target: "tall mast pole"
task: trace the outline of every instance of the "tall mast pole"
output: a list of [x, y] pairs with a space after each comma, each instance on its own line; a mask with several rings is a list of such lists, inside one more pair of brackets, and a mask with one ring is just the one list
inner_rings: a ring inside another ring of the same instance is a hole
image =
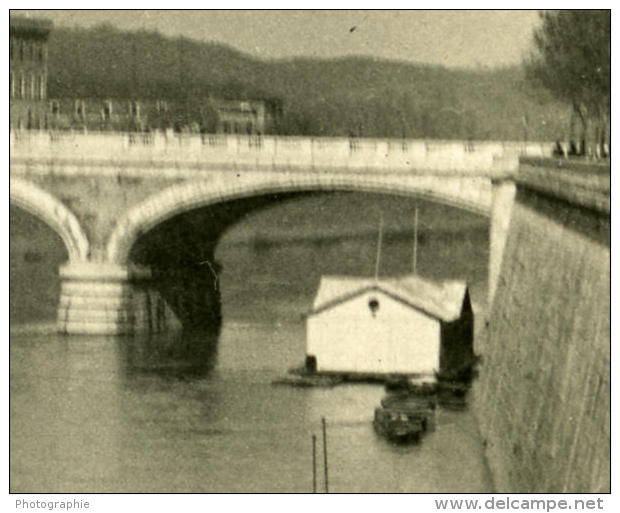
[[417, 269], [417, 255], [418, 233], [418, 208], [416, 205], [414, 216], [414, 235], [413, 258], [413, 273], [415, 276]]
[[383, 220], [383, 215], [380, 210], [380, 220], [378, 237], [377, 248], [376, 258], [375, 265], [375, 281], [378, 281], [379, 270], [380, 266], [381, 250], [382, 242]]
[[312, 433], [312, 454], [313, 476], [313, 493], [317, 493], [317, 482], [316, 467], [317, 469], [316, 460], [316, 435]]
[[329, 493], [328, 476], [328, 459], [327, 448], [326, 425], [326, 421], [323, 416], [321, 420], [322, 422], [323, 444], [324, 468], [324, 479], [325, 493]]

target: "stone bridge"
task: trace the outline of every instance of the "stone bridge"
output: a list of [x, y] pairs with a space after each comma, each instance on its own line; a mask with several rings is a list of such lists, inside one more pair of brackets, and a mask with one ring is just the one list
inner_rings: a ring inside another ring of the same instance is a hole
[[[489, 216], [491, 231], [489, 298], [493, 294], [508, 224], [509, 207], [515, 186], [506, 179], [518, 169], [518, 155], [548, 156], [551, 144], [475, 143], [439, 141], [237, 136], [46, 132], [12, 132], [10, 136], [10, 199], [13, 204], [40, 218], [59, 234], [65, 244], [70, 259], [60, 268], [61, 290], [58, 314], [59, 331], [80, 334], [116, 334], [165, 329], [172, 321], [191, 326], [199, 322], [217, 322], [219, 300], [216, 293], [209, 294], [218, 271], [213, 259], [216, 242], [225, 228], [248, 211], [287, 196], [322, 191], [361, 191], [421, 197]], [[175, 251], [165, 250], [172, 222], [181, 224], [185, 235]]]
[[483, 357], [479, 378], [473, 386], [474, 404], [496, 492], [610, 492], [610, 164], [598, 165], [531, 157], [549, 157], [551, 145], [287, 138], [266, 138], [87, 134], [11, 133], [10, 202], [40, 218], [59, 234], [67, 247], [68, 261], [61, 269], [61, 294], [58, 312], [58, 327], [64, 333], [115, 334], [163, 330], [173, 321], [186, 325], [218, 323], [217, 267], [212, 256], [221, 233], [242, 214], [288, 195], [337, 190], [375, 192], [422, 197], [486, 215], [490, 220], [489, 283], [488, 315], [482, 335], [476, 340], [476, 352]]

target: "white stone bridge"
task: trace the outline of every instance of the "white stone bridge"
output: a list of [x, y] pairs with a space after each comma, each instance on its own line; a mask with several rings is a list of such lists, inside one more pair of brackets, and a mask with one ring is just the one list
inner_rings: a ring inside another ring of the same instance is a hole
[[550, 156], [552, 144], [282, 137], [46, 132], [31, 131], [10, 133], [10, 202], [41, 219], [60, 235], [66, 246], [69, 258], [60, 271], [62, 283], [58, 314], [59, 330], [68, 333], [115, 334], [164, 329], [168, 319], [179, 318], [186, 324], [218, 315], [219, 297], [205, 297], [205, 286], [212, 276], [201, 277], [180, 255], [158, 255], [159, 261], [168, 259], [165, 275], [174, 280], [155, 291], [152, 284], [163, 278], [147, 255], [166, 237], [165, 224], [185, 218], [187, 213], [210, 209], [209, 222], [218, 226], [199, 225], [208, 232], [207, 240], [186, 222], [187, 246], [202, 253], [202, 260], [212, 261], [217, 240], [224, 229], [247, 211], [287, 195], [321, 191], [359, 191], [414, 196], [454, 206], [491, 217], [491, 241], [489, 271], [489, 297], [492, 297], [503, 250], [514, 186], [508, 179], [517, 171], [519, 155]]

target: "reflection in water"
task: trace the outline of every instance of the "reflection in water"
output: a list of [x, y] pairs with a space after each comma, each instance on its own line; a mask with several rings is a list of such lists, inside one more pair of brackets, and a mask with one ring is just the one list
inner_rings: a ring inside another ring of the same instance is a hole
[[372, 413], [385, 391], [378, 385], [346, 385], [328, 389], [300, 389], [271, 385], [272, 380], [300, 361], [303, 351], [304, 330], [302, 324], [266, 325], [230, 322], [223, 326], [218, 348], [209, 337], [197, 334], [143, 340], [19, 335], [11, 338], [11, 490], [23, 492], [49, 491], [62, 492], [310, 492], [312, 487], [311, 434], [320, 434], [322, 416], [327, 417], [330, 467], [330, 491], [343, 492], [489, 491], [490, 485], [472, 413], [439, 410], [437, 428], [414, 447], [396, 447], [377, 437], [372, 428]]
[[[10, 489], [14, 492], [310, 492], [312, 488], [312, 434], [321, 435], [321, 417], [327, 418], [331, 492], [486, 492], [491, 487], [472, 411], [456, 412], [438, 408], [436, 430], [428, 434], [418, 446], [394, 446], [375, 435], [372, 426], [373, 413], [385, 391], [378, 385], [344, 385], [329, 389], [301, 389], [270, 385], [272, 381], [303, 361], [305, 332], [302, 316], [309, 308], [321, 274], [373, 272], [375, 237], [351, 240], [336, 236], [328, 243], [305, 241], [254, 248], [238, 244], [220, 245], [218, 259], [223, 262], [222, 285], [224, 320], [219, 337], [198, 332], [139, 338], [69, 337], [23, 331], [10, 338]], [[475, 302], [485, 295], [487, 228], [469, 230], [460, 240], [453, 233], [424, 238], [418, 263], [420, 272], [430, 277], [469, 277]], [[399, 274], [410, 267], [410, 240], [386, 241], [381, 268]], [[290, 216], [295, 225], [304, 217]]]
[[219, 334], [202, 331], [191, 331], [187, 331], [149, 336], [124, 337], [117, 341], [123, 368], [123, 374], [129, 379], [135, 376], [156, 376], [162, 379], [181, 379], [207, 377], [213, 370], [216, 364], [218, 341]]

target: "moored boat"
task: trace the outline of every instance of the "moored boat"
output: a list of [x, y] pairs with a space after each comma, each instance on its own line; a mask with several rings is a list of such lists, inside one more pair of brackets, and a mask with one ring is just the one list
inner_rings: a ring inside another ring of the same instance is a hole
[[405, 392], [409, 394], [413, 394], [422, 396], [435, 394], [438, 386], [437, 380], [433, 377], [421, 377], [401, 376], [386, 380], [385, 388], [389, 392]]
[[442, 387], [437, 395], [437, 404], [443, 408], [449, 410], [463, 410], [467, 408], [467, 397], [468, 387], [455, 385], [455, 386]]
[[377, 407], [375, 410], [373, 425], [377, 433], [391, 441], [398, 443], [417, 442], [426, 429], [427, 421], [426, 416], [422, 414], [413, 412], [408, 412], [392, 408]]
[[405, 393], [398, 393], [396, 394], [390, 394], [381, 399], [381, 407], [385, 408], [389, 408], [419, 412], [426, 412], [434, 410], [436, 401], [434, 397], [422, 397]]
[[418, 397], [409, 395], [395, 394], [382, 399], [381, 406], [375, 409], [373, 425], [377, 433], [393, 442], [400, 443], [414, 442], [418, 441], [423, 433], [434, 426], [434, 401], [425, 397]]
[[297, 387], [332, 387], [342, 382], [342, 378], [338, 376], [313, 374], [294, 374], [272, 381], [272, 385], [285, 385]]

